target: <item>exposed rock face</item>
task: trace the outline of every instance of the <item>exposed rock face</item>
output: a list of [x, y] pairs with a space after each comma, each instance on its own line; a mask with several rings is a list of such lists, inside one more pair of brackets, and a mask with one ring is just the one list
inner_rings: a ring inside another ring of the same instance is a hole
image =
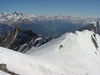
[[4, 34], [0, 36], [0, 46], [7, 47], [11, 42], [12, 41], [16, 38], [17, 34], [22, 30], [18, 27], [16, 27], [16, 28], [8, 32], [7, 32]]
[[1, 36], [0, 37], [0, 46], [4, 47], [17, 51], [22, 52], [26, 52], [26, 51], [31, 49], [33, 46], [36, 47], [40, 46], [48, 41], [47, 40], [47, 39], [42, 36], [39, 35], [35, 33], [31, 30], [23, 30], [19, 27], [15, 27], [14, 29], [6, 33]]
[[91, 34], [91, 39], [96, 49], [98, 50], [99, 47], [97, 42], [96, 35], [94, 33], [92, 36]]
[[7, 65], [5, 64], [0, 64], [0, 70], [2, 70], [2, 71], [10, 74], [11, 75], [20, 75], [15, 73], [11, 71], [10, 72], [7, 68]]

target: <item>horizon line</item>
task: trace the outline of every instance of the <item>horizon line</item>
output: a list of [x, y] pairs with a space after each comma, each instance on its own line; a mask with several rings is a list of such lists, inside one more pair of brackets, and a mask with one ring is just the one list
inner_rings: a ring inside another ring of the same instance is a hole
[[88, 15], [73, 15], [61, 14], [44, 14], [46, 13], [38, 14], [30, 12], [24, 12], [20, 11], [16, 10], [18, 11], [9, 11], [11, 12], [7, 11], [9, 12], [5, 11], [0, 11], [0, 13], [12, 13], [19, 12], [17, 13], [27, 14], [40, 16], [66, 16], [79, 17], [88, 17], [86, 18], [91, 17], [96, 17], [94, 18], [99, 17], [100, 17], [100, 16], [96, 15], [91, 16], [93, 15], [86, 16]]

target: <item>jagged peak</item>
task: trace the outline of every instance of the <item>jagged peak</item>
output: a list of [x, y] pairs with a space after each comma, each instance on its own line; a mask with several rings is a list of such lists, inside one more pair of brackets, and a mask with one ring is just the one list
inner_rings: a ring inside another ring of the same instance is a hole
[[13, 30], [19, 32], [22, 30], [20, 26], [16, 26]]
[[19, 11], [15, 11], [15, 13], [21, 13]]
[[22, 15], [24, 14], [18, 11], [16, 11], [12, 14], [21, 15]]

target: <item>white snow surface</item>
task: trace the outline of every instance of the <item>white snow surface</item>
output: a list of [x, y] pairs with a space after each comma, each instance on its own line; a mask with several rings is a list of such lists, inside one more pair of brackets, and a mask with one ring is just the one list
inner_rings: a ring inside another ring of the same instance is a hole
[[0, 75], [11, 75], [2, 71], [0, 71]]
[[[98, 47], [98, 52], [94, 45], [91, 39], [91, 35], [94, 33], [89, 31], [85, 30], [87, 31], [78, 32], [78, 30], [75, 34], [73, 33], [69, 33], [65, 34], [58, 38], [54, 39], [46, 44], [38, 48], [33, 48], [26, 54], [24, 54], [13, 51], [0, 47], [0, 63], [4, 63], [7, 64], [8, 69], [18, 74], [23, 75], [100, 75], [100, 50]], [[96, 35], [98, 46], [100, 45], [100, 36], [98, 35]], [[60, 48], [61, 44], [63, 46]]]
[[48, 64], [42, 61], [40, 61], [37, 59], [36, 59], [33, 57], [23, 54], [12, 51], [4, 48], [0, 48], [0, 63], [4, 63], [8, 65], [7, 66], [8, 70], [9, 70], [21, 75], [51, 75], [49, 74], [54, 75], [61, 75], [60, 68], [54, 65], [54, 66], [50, 64]]

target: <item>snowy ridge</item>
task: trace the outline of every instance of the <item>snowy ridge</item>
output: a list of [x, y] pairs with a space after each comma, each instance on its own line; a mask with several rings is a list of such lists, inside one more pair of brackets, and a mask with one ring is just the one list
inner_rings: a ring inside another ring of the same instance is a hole
[[[100, 74], [99, 70], [100, 64], [100, 59], [99, 61], [100, 55], [100, 51], [99, 51], [100, 49], [98, 49], [98, 52], [94, 45], [91, 39], [91, 34], [92, 36], [93, 32], [85, 31], [82, 32], [76, 32], [76, 34], [71, 33], [67, 34], [64, 35], [60, 37], [61, 38], [55, 40], [55, 41], [53, 40], [46, 45], [43, 46], [38, 49], [37, 49], [33, 51], [34, 50], [30, 50], [34, 52], [30, 52], [29, 55], [31, 55], [35, 57], [41, 59], [39, 60], [43, 60], [51, 64], [59, 66], [60, 68], [64, 68], [62, 69], [68, 72], [64, 74], [67, 75], [98, 75]], [[99, 47], [100, 45], [100, 41], [99, 43], [100, 37], [99, 35], [96, 35], [98, 43]], [[62, 46], [60, 49], [59, 47], [62, 45]]]
[[[31, 51], [30, 51], [26, 54], [28, 55], [19, 53], [3, 48], [0, 48], [0, 63], [4, 63], [7, 64], [9, 70], [10, 70], [18, 74], [23, 75], [100, 75], [100, 49], [98, 48], [98, 50], [96, 49], [94, 44], [91, 38], [91, 34], [93, 36], [94, 33], [86, 30], [87, 31], [78, 32], [80, 31], [75, 32], [75, 34], [73, 33], [69, 33], [65, 34], [58, 38], [54, 39], [46, 44], [41, 46], [42, 47], [36, 48], [32, 48]], [[100, 48], [100, 36], [96, 34], [96, 40], [94, 37], [94, 39]]]

